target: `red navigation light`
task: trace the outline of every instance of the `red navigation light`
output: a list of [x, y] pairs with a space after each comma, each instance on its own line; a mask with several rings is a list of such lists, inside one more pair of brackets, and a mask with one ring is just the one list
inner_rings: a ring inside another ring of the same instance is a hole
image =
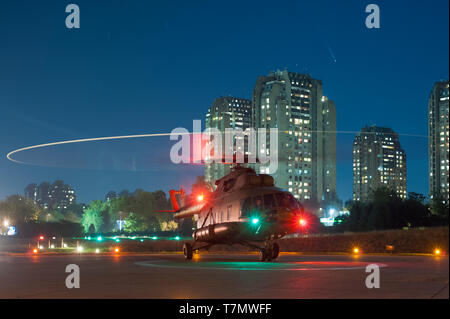
[[44, 236], [40, 235], [42, 236], [39, 236], [39, 240], [44, 240]]
[[204, 200], [204, 196], [205, 195], [201, 194], [197, 196], [197, 200], [198, 202], [202, 202]]
[[299, 220], [299, 225], [303, 227], [306, 226], [306, 222], [307, 223], [305, 219], [301, 218]]

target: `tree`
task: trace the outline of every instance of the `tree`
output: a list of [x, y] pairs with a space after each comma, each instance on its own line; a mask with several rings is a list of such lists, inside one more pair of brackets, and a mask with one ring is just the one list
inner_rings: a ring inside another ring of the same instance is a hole
[[422, 198], [423, 194], [422, 196], [413, 196], [408, 199], [403, 203], [402, 212], [402, 219], [400, 224], [405, 225], [409, 227], [428, 226], [430, 225], [430, 217], [431, 213], [428, 208], [425, 204]]
[[72, 212], [80, 217], [83, 213], [83, 205], [75, 203], [71, 203], [73, 204], [68, 205], [66, 211], [67, 212]]
[[39, 216], [39, 221], [44, 222], [58, 222], [64, 220], [64, 215], [61, 210], [55, 209], [46, 209], [48, 210], [43, 210]]
[[[373, 192], [369, 201], [364, 203], [358, 201], [349, 204], [350, 217], [342, 219], [342, 223], [335, 230], [365, 231], [370, 230], [397, 229], [407, 227], [418, 227], [445, 224], [445, 219], [440, 218], [431, 214], [427, 204], [425, 202], [426, 198], [424, 195], [416, 193], [410, 193], [407, 200], [403, 200], [397, 196], [393, 191], [385, 187], [380, 187]], [[443, 203], [438, 200], [436, 204], [438, 206]], [[438, 207], [436, 211], [445, 210]], [[446, 212], [448, 215], [448, 208]]]
[[179, 224], [179, 231], [182, 235], [189, 236], [192, 234], [194, 226], [194, 223], [193, 218], [186, 218], [182, 220], [181, 220]]
[[126, 197], [130, 196], [130, 192], [127, 190], [123, 190], [119, 193], [119, 197]]
[[81, 222], [81, 218], [77, 213], [76, 215], [73, 211], [69, 211], [65, 214], [64, 219], [65, 221], [73, 223], [77, 223], [80, 224]]
[[425, 204], [426, 200], [426, 196], [422, 194], [414, 192], [409, 192], [408, 195], [408, 199], [410, 199], [418, 202], [422, 204]]
[[449, 207], [448, 203], [445, 203], [444, 197], [439, 193], [434, 193], [432, 199], [430, 202], [430, 208], [432, 213], [443, 220], [446, 224], [448, 224], [449, 218]]
[[163, 221], [161, 224], [161, 230], [164, 231], [174, 231], [178, 229], [178, 223], [172, 220], [170, 221]]
[[0, 203], [0, 216], [4, 219], [8, 219], [12, 223], [34, 221], [38, 220], [39, 216], [41, 213], [41, 209], [35, 204], [33, 200], [23, 197], [19, 195], [13, 195], [8, 197], [7, 196], [6, 200]]
[[115, 198], [104, 204], [105, 209], [103, 230], [108, 231], [112, 231], [116, 230], [116, 221], [123, 218], [126, 218], [131, 212], [138, 216], [145, 226], [145, 228], [153, 231], [161, 229], [161, 223], [166, 222], [167, 223], [174, 219], [171, 215], [159, 213], [160, 210], [166, 210], [170, 209], [170, 205], [165, 193], [163, 191], [149, 192], [141, 190], [137, 190], [132, 194], [127, 193], [123, 196]]
[[139, 232], [144, 231], [147, 229], [144, 218], [136, 214], [132, 213], [130, 213], [124, 220], [125, 222], [124, 227], [124, 231], [129, 233], [134, 232]]
[[81, 219], [81, 222], [86, 233], [92, 233], [92, 227], [94, 228], [94, 232], [100, 232], [102, 227], [104, 223], [104, 218], [103, 214], [105, 210], [104, 204], [100, 200], [92, 201], [89, 206], [84, 212]]
[[74, 203], [73, 203], [66, 207], [67, 208], [64, 213], [64, 220], [69, 222], [76, 223], [81, 223], [81, 218], [83, 214], [83, 205]]

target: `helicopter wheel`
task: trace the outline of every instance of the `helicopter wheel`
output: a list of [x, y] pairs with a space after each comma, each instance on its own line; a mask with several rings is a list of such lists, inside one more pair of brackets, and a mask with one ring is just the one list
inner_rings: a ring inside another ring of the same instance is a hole
[[277, 243], [273, 243], [272, 245], [271, 252], [271, 257], [273, 260], [277, 258], [279, 255], [280, 249], [278, 244]]
[[189, 243], [184, 243], [183, 248], [183, 252], [186, 260], [191, 260], [193, 256], [193, 252], [192, 245]]
[[262, 262], [266, 261], [266, 260], [268, 256], [266, 249], [264, 249], [264, 248], [260, 250], [260, 261]]
[[260, 251], [260, 261], [262, 262], [267, 261], [271, 261], [272, 257], [271, 250], [270, 250], [266, 248], [262, 248]]

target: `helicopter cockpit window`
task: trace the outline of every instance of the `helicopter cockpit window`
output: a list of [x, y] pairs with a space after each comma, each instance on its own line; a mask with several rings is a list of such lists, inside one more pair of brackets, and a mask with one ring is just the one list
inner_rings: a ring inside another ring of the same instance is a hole
[[286, 193], [278, 193], [277, 192], [276, 197], [278, 204], [278, 206], [282, 207], [286, 207], [291, 209], [292, 210], [293, 210], [298, 208], [298, 204], [294, 197], [290, 194]]
[[265, 208], [270, 209], [273, 207], [277, 206], [276, 205], [273, 194], [265, 194], [264, 197], [264, 204]]

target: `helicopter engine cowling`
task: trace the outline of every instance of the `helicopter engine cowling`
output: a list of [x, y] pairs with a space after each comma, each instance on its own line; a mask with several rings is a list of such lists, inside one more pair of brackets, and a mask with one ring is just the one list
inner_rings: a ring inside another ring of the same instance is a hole
[[201, 228], [196, 230], [192, 235], [194, 240], [204, 242], [216, 241], [220, 242], [234, 236], [240, 232], [240, 228], [238, 223], [234, 223], [230, 222], [231, 223], [212, 224]]

